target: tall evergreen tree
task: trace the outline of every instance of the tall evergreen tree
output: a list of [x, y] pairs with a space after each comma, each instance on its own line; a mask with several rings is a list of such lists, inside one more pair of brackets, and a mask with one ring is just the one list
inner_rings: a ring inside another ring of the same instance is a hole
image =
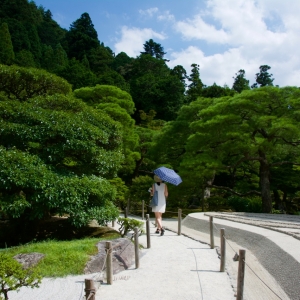
[[177, 76], [170, 74], [170, 70], [164, 60], [155, 58], [148, 55], [141, 54], [134, 62], [132, 70], [130, 73], [130, 90], [137, 109], [135, 116], [136, 121], [140, 122], [139, 110], [143, 110], [147, 113], [151, 110], [156, 111], [158, 119], [169, 121], [175, 119], [177, 112], [183, 103], [184, 90], [184, 86]]
[[239, 93], [240, 93], [244, 90], [248, 90], [250, 89], [249, 82], [250, 81], [245, 78], [245, 71], [242, 69], [240, 69], [236, 75], [235, 73], [236, 77], [233, 77], [234, 81], [232, 88], [234, 90]]
[[37, 27], [32, 25], [33, 24], [26, 24], [28, 35], [28, 36], [30, 43], [30, 51], [33, 55], [35, 59], [36, 63], [40, 64], [39, 63], [39, 61], [42, 55], [42, 51], [40, 39], [38, 35]]
[[54, 70], [56, 66], [54, 58], [55, 58], [53, 49], [52, 48], [50, 45], [43, 45], [43, 58], [41, 62], [41, 66], [48, 71], [52, 71]]
[[71, 24], [70, 29], [66, 35], [66, 39], [68, 43], [68, 54], [69, 58], [75, 58], [79, 60], [82, 60], [84, 56], [88, 54], [93, 48], [97, 48], [100, 44], [97, 33], [95, 29], [91, 19], [88, 13], [83, 13], [80, 18], [75, 21]]
[[269, 69], [270, 71], [271, 67], [267, 65], [262, 65], [259, 67], [260, 71], [259, 73], [256, 73], [256, 83], [255, 83], [250, 87], [253, 88], [254, 88], [266, 86], [273, 86], [273, 84], [274, 78], [272, 78], [273, 74], [269, 74], [268, 71]]
[[62, 44], [58, 43], [55, 48], [54, 51], [54, 55], [55, 69], [59, 69], [65, 67], [68, 63], [68, 59], [67, 55], [65, 51], [61, 45]]
[[128, 76], [127, 75], [130, 70], [132, 67], [133, 61], [134, 59], [130, 57], [124, 52], [120, 52], [120, 53], [116, 55], [111, 65], [114, 70], [118, 72], [127, 79]]
[[67, 48], [66, 43], [66, 41], [63, 45], [63, 43], [67, 30], [63, 29], [59, 26], [57, 22], [52, 19], [52, 14], [50, 10], [46, 10], [42, 7], [38, 7], [42, 15], [43, 19], [41, 23], [37, 26], [39, 36], [41, 41], [41, 43], [52, 46], [53, 50], [59, 42], [65, 49]]
[[174, 67], [171, 71], [171, 75], [177, 76], [183, 84], [185, 88], [186, 87], [186, 83], [187, 75], [186, 70], [182, 67], [184, 66], [178, 65]]
[[15, 56], [12, 43], [11, 38], [8, 27], [7, 23], [2, 23], [0, 26], [0, 63], [8, 65], [12, 64], [14, 60]]
[[21, 21], [14, 19], [8, 18], [4, 20], [8, 25], [9, 30], [11, 37], [12, 42], [14, 51], [16, 53], [23, 50], [30, 50], [30, 40], [29, 40], [27, 31], [24, 25]]
[[188, 78], [188, 80], [190, 83], [188, 86], [187, 95], [186, 99], [188, 103], [189, 103], [197, 99], [202, 93], [202, 89], [204, 86], [200, 78], [200, 73], [199, 69], [200, 67], [199, 65], [194, 63], [190, 66], [192, 67], [191, 74]]
[[93, 72], [98, 75], [110, 70], [110, 66], [114, 59], [113, 53], [112, 52], [110, 48], [106, 47], [102, 44], [92, 49], [91, 50], [87, 52], [86, 56], [89, 62], [90, 67]]
[[154, 42], [153, 39], [148, 40], [143, 46], [145, 51], [143, 52], [139, 52], [142, 54], [148, 54], [158, 59], [163, 59], [163, 58], [166, 53], [165, 51], [164, 53], [164, 49], [161, 45], [161, 44]]
[[31, 67], [35, 68], [36, 66], [36, 65], [33, 54], [28, 50], [24, 50], [26, 49], [20, 51], [15, 54], [15, 62], [18, 66], [25, 67]]

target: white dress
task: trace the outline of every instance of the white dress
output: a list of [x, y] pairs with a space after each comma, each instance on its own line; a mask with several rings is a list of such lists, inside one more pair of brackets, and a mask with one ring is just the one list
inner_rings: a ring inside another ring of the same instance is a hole
[[158, 205], [154, 207], [152, 207], [152, 212], [159, 212], [164, 213], [166, 208], [166, 198], [164, 192], [165, 194], [165, 184], [161, 182], [159, 186], [156, 182], [154, 185], [155, 190], [158, 191]]

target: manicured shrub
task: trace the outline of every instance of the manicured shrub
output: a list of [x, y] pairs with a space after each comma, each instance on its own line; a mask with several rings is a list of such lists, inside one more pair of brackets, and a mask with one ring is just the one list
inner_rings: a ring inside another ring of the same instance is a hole
[[22, 286], [27, 286], [33, 288], [38, 287], [41, 281], [41, 277], [38, 273], [38, 269], [33, 267], [26, 269], [23, 268], [21, 264], [6, 254], [4, 253], [0, 253], [0, 299], [3, 300], [3, 299], [8, 300], [8, 292], [14, 290], [18, 291]]

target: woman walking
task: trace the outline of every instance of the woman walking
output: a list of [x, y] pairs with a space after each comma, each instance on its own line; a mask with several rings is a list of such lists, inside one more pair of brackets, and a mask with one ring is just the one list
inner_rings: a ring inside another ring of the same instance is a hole
[[152, 186], [151, 192], [151, 196], [153, 196], [154, 192], [157, 191], [158, 193], [158, 205], [153, 207], [152, 208], [152, 212], [154, 212], [157, 223], [157, 228], [156, 233], [161, 234], [159, 235], [163, 236], [165, 231], [163, 227], [162, 226], [162, 213], [164, 213], [166, 209], [166, 199], [168, 196], [168, 189], [166, 184], [156, 175], [154, 175], [154, 179], [155, 183]]

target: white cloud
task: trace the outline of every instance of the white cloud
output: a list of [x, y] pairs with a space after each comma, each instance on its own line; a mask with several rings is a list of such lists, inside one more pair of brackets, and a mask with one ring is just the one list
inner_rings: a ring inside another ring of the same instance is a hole
[[155, 8], [151, 8], [146, 10], [139, 10], [139, 13], [144, 16], [147, 16], [152, 17], [154, 17], [152, 16], [158, 12], [158, 8], [156, 6]]
[[[246, 69], [250, 69], [251, 65], [242, 57], [239, 49], [231, 49], [221, 54], [217, 54], [206, 56], [201, 50], [196, 47], [191, 46], [186, 49], [180, 52], [172, 52], [172, 58], [169, 63], [169, 66], [172, 68], [177, 65], [182, 65], [186, 70], [188, 74], [190, 74], [191, 68], [191, 64], [196, 63], [200, 65], [200, 77], [204, 84], [211, 85], [215, 82], [217, 84], [222, 86], [226, 83], [230, 88], [233, 82], [233, 78], [240, 68]], [[254, 74], [259, 70], [251, 70]], [[246, 73], [247, 79], [250, 73]]]
[[180, 21], [175, 25], [176, 30], [182, 34], [184, 39], [190, 40], [193, 39], [206, 40], [204, 41], [211, 42], [226, 43], [228, 39], [228, 35], [227, 34], [223, 29], [219, 30], [216, 29], [213, 25], [205, 23], [200, 15], [196, 16], [192, 20]]
[[259, 66], [266, 64], [270, 66], [275, 79], [273, 84], [286, 85], [300, 85], [300, 59], [298, 55], [300, 44], [299, 34], [300, 24], [298, 17], [300, 12], [300, 1], [288, 0], [284, 1], [276, 0], [207, 0], [207, 10], [200, 12], [192, 18], [177, 22], [175, 28], [182, 36], [182, 40], [190, 40], [196, 42], [201, 40], [209, 44], [221, 45], [227, 49], [221, 53], [205, 56], [203, 52], [195, 46], [191, 46], [180, 52], [167, 53], [175, 59], [170, 62], [173, 66], [178, 64], [183, 65], [189, 74], [191, 63], [196, 63], [200, 65], [201, 80], [208, 85], [215, 83], [220, 85], [227, 84], [231, 86], [233, 81], [232, 77], [240, 69], [245, 69], [247, 78], [253, 83], [255, 79], [255, 75], [259, 70]]
[[125, 26], [123, 26], [121, 32], [121, 37], [120, 39], [114, 46], [116, 54], [123, 52], [127, 53], [127, 55], [131, 57], [135, 57], [139, 55], [142, 50], [143, 52], [143, 44], [148, 40], [152, 38], [156, 39], [163, 40], [166, 38], [164, 34], [158, 33], [151, 29], [147, 28], [142, 29], [138, 28], [129, 28]]
[[175, 21], [175, 19], [174, 15], [173, 15], [169, 13], [171, 12], [167, 11], [163, 13], [159, 15], [158, 15], [157, 19], [160, 21]]

